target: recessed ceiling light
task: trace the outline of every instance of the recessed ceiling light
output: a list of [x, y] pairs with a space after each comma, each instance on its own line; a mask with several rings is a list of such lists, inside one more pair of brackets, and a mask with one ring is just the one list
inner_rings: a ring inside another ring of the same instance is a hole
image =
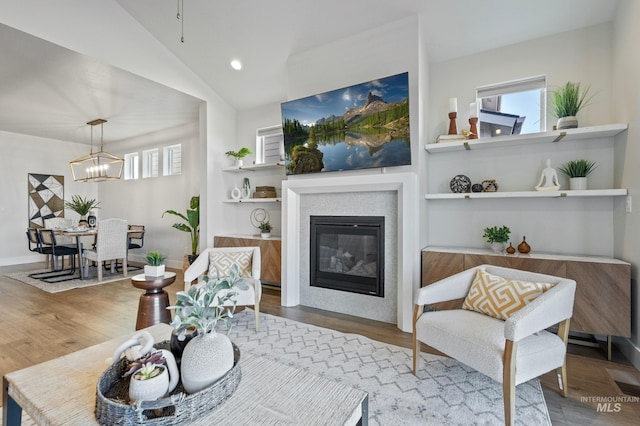
[[233, 60], [232, 60], [230, 64], [233, 69], [237, 70], [241, 70], [242, 68], [242, 64], [240, 60], [235, 59]]

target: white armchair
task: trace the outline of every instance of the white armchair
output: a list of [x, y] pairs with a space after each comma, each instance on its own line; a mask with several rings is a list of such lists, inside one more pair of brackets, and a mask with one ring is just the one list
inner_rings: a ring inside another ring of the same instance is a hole
[[[566, 351], [570, 319], [572, 315], [576, 284], [574, 280], [489, 265], [480, 265], [419, 289], [415, 296], [413, 338], [413, 372], [417, 374], [422, 342], [503, 384], [505, 424], [510, 425], [514, 423], [515, 397], [515, 386], [558, 368], [560, 392], [563, 396], [567, 396], [566, 363]], [[468, 294], [478, 269], [501, 278], [536, 283], [552, 283], [552, 287], [504, 320], [471, 310], [459, 309], [424, 312], [424, 305], [463, 298]], [[557, 335], [545, 330], [557, 324], [558, 328]]]
[[238, 264], [240, 271], [240, 276], [251, 278], [248, 289], [244, 290], [238, 290], [236, 301], [236, 306], [253, 306], [255, 314], [255, 323], [256, 331], [259, 331], [259, 307], [262, 291], [260, 278], [261, 264], [260, 247], [221, 247], [219, 248], [208, 248], [201, 252], [197, 259], [194, 261], [184, 273], [185, 287], [185, 291], [187, 291], [195, 279], [201, 280], [202, 275], [216, 276], [219, 270], [221, 276], [227, 275], [230, 266], [234, 263]]

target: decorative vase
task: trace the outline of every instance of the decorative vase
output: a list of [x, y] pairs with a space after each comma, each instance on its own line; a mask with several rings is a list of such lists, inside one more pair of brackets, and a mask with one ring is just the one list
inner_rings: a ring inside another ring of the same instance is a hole
[[93, 211], [92, 210], [89, 214], [89, 217], [88, 215], [87, 220], [89, 227], [94, 228], [95, 228], [97, 221], [97, 219]]
[[505, 249], [505, 242], [493, 242], [489, 245], [491, 245], [491, 248], [494, 253], [502, 253]]
[[159, 277], [164, 276], [165, 272], [165, 265], [163, 264], [161, 265], [156, 266], [146, 265], [144, 267], [144, 274], [145, 276], [154, 277]]
[[174, 329], [171, 334], [170, 341], [170, 349], [176, 359], [177, 363], [181, 363], [181, 359], [184, 349], [189, 342], [198, 335], [196, 328], [194, 327], [188, 329], [185, 333], [185, 339], [181, 341], [178, 338], [178, 332]]
[[264, 238], [270, 238], [271, 236], [271, 232], [261, 232], [261, 237]]
[[186, 392], [191, 394], [199, 391], [209, 386], [218, 380], [232, 368], [234, 363], [234, 353], [232, 344], [229, 338], [225, 335], [211, 331], [210, 333], [200, 334], [191, 340], [186, 346], [183, 353], [181, 363], [181, 373], [182, 383]]
[[558, 119], [557, 124], [556, 126], [558, 130], [563, 129], [577, 128], [578, 126], [578, 121], [576, 117], [574, 116], [565, 116], [567, 117], [562, 117]]
[[570, 189], [573, 190], [586, 190], [587, 188], [587, 177], [573, 177], [575, 178], [570, 178]]
[[251, 193], [250, 182], [248, 178], [244, 178], [243, 182], [242, 191], [242, 197], [243, 199], [247, 199], [250, 198]]
[[232, 189], [231, 194], [231, 198], [235, 200], [237, 200], [241, 198], [241, 192], [237, 185]]
[[513, 254], [517, 251], [516, 250], [512, 245], [511, 241], [509, 244], [509, 247], [506, 248], [506, 252], [509, 254]]
[[519, 252], [524, 254], [529, 253], [531, 249], [530, 245], [526, 242], [526, 238], [527, 237], [523, 236], [523, 240], [518, 246], [518, 250]]

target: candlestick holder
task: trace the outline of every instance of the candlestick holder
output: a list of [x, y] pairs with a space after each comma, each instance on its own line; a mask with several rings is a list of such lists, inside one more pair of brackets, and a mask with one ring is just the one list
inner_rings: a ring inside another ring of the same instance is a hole
[[470, 130], [469, 139], [478, 139], [478, 132], [477, 127], [478, 117], [471, 117], [469, 118]]
[[451, 135], [456, 135], [457, 133], [457, 129], [456, 122], [457, 112], [449, 112], [448, 116], [450, 120], [448, 134]]

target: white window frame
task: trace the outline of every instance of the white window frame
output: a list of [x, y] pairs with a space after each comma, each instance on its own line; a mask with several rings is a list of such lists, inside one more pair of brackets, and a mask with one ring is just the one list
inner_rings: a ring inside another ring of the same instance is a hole
[[[476, 89], [476, 102], [481, 106], [481, 99], [494, 96], [498, 96], [533, 90], [540, 90], [540, 113], [539, 132], [546, 132], [546, 118], [547, 112], [546, 103], [547, 105], [546, 75], [539, 75], [505, 82], [482, 86]], [[508, 111], [501, 111], [508, 113]]]
[[159, 161], [159, 148], [151, 148], [153, 149], [142, 150], [142, 178], [149, 178], [158, 176]]
[[182, 171], [182, 153], [181, 144], [174, 144], [176, 145], [167, 146], [163, 148], [163, 176], [172, 176], [181, 175]]
[[139, 155], [138, 151], [133, 153], [129, 153], [124, 155], [124, 180], [132, 180], [139, 179]]

